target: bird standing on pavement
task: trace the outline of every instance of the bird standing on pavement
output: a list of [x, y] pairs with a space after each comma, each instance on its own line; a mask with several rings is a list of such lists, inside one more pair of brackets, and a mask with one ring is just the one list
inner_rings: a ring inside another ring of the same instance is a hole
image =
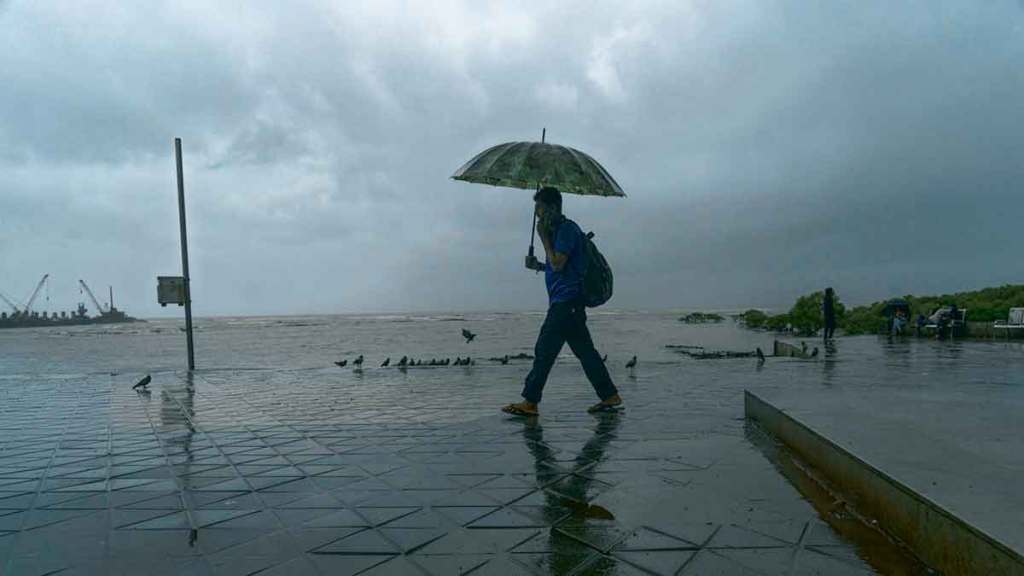
[[357, 369], [361, 369], [362, 365], [364, 361], [364, 357], [365, 356], [361, 355], [360, 356], [356, 358], [353, 362], [354, 367]]
[[469, 343], [472, 342], [474, 338], [475, 340], [476, 334], [473, 333], [466, 329], [462, 329], [462, 336], [466, 339], [466, 343]]
[[632, 369], [631, 370], [635, 368], [637, 364], [637, 356], [635, 355], [626, 363], [625, 367], [628, 369]]
[[141, 389], [145, 390], [152, 380], [151, 375], [148, 374], [133, 386], [133, 390]]
[[381, 365], [381, 367], [388, 367], [390, 364], [390, 357], [388, 357]]
[[348, 360], [345, 360], [341, 361], [337, 361], [333, 363], [338, 366], [343, 368], [344, 367], [348, 364]]

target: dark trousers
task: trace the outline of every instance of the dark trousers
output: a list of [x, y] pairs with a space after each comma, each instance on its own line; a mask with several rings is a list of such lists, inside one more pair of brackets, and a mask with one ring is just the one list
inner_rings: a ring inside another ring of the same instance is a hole
[[573, 302], [558, 302], [550, 305], [535, 346], [535, 355], [533, 367], [526, 379], [522, 397], [530, 402], [539, 403], [550, 371], [564, 344], [568, 343], [573, 353], [580, 361], [587, 377], [600, 399], [605, 400], [618, 393], [605, 365], [595, 348], [586, 324], [585, 306], [581, 303]]
[[828, 340], [832, 339], [834, 334], [835, 328], [835, 319], [827, 317], [825, 319], [824, 336], [824, 340]]

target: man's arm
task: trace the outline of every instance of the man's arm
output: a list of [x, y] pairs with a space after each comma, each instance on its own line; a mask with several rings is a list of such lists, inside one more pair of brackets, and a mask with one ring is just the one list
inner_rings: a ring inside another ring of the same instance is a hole
[[540, 236], [544, 247], [547, 260], [551, 265], [552, 269], [557, 272], [562, 270], [567, 262], [569, 256], [554, 250], [552, 241], [549, 235], [542, 233]]

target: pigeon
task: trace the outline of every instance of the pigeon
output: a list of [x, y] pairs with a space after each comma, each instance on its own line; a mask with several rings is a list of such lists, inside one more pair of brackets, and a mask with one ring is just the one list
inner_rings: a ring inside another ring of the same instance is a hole
[[357, 369], [361, 368], [364, 361], [364, 357], [365, 356], [361, 355], [360, 356], [356, 358], [353, 362], [353, 364]]
[[388, 367], [390, 364], [390, 357], [388, 357], [381, 365], [381, 367]]
[[403, 356], [397, 364], [400, 367], [404, 367], [406, 366], [408, 362], [408, 358], [407, 356]]
[[500, 361], [501, 365], [507, 365], [509, 361], [509, 357], [506, 353], [506, 355], [502, 357]]
[[461, 357], [457, 357], [453, 365], [456, 366], [460, 366], [462, 365], [462, 361]]
[[626, 363], [625, 367], [629, 369], [634, 369], [637, 364], [637, 356], [634, 355], [631, 359], [631, 360]]
[[348, 364], [348, 360], [344, 360], [342, 361], [337, 361], [333, 363], [339, 367], [344, 367]]
[[757, 347], [755, 352], [759, 363], [764, 363], [766, 358], [761, 348]]
[[472, 342], [474, 338], [475, 340], [476, 334], [473, 333], [466, 329], [462, 329], [462, 336], [466, 339], [466, 343], [469, 343]]
[[136, 389], [142, 388], [141, 389], [145, 390], [152, 380], [151, 375], [148, 374], [131, 388]]

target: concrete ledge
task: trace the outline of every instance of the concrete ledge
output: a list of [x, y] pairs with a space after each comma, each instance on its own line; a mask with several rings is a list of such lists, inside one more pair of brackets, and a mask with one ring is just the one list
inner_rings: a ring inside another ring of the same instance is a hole
[[756, 420], [762, 428], [776, 437], [821, 474], [860, 512], [876, 519], [884, 530], [904, 543], [926, 564], [946, 574], [1024, 575], [1024, 558], [1018, 553], [855, 455], [750, 392], [745, 390], [745, 414], [748, 419]]

